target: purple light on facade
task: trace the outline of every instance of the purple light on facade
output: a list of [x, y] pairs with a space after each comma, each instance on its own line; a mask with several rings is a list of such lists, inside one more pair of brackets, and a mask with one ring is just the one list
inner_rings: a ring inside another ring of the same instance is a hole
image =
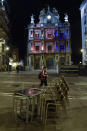
[[67, 50], [69, 50], [69, 45], [67, 41]]

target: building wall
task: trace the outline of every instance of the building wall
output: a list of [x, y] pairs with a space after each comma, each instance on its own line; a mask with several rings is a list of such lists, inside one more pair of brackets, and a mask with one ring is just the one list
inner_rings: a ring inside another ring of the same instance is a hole
[[71, 50], [70, 35], [71, 37], [70, 30], [70, 25], [68, 21], [68, 18], [65, 18], [64, 24], [59, 21], [59, 15], [58, 13], [54, 8], [52, 13], [49, 8], [47, 12], [46, 12], [42, 10], [40, 13], [39, 19], [40, 19], [39, 23], [37, 24], [34, 23], [34, 19], [32, 15], [31, 19], [31, 23], [28, 28], [28, 43], [27, 50], [28, 54], [27, 61], [28, 70], [41, 69], [42, 69], [43, 66], [45, 66], [49, 69], [56, 69], [56, 65], [60, 64], [61, 65], [70, 65], [71, 63]]
[[87, 0], [84, 0], [86, 1], [82, 1], [84, 2], [82, 3], [80, 8], [81, 14], [81, 23], [82, 37], [82, 64], [85, 65], [87, 64]]
[[6, 60], [7, 56], [6, 58], [5, 45], [5, 40], [4, 39], [0, 39], [0, 71], [6, 71]]

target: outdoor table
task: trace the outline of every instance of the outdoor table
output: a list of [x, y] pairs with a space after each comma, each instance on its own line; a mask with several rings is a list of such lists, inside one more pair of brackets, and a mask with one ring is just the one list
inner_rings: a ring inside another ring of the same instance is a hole
[[[31, 119], [33, 119], [34, 115], [37, 114], [38, 116], [37, 112], [38, 113], [37, 109], [38, 111], [38, 104], [39, 96], [41, 92], [41, 89], [35, 88], [28, 88], [26, 89], [17, 91], [14, 93], [14, 97], [16, 100], [16, 97], [22, 97], [20, 98], [24, 97], [26, 100], [25, 104], [23, 104], [23, 100], [25, 99], [21, 99], [20, 102], [19, 107], [20, 105], [19, 109], [20, 108], [21, 111], [23, 107], [24, 105], [25, 107], [26, 112], [25, 110], [26, 113], [25, 118], [28, 123], [29, 112], [31, 112]], [[20, 115], [21, 118], [23, 116], [20, 114], [22, 114], [20, 110], [19, 116]], [[14, 101], [13, 104], [15, 103]]]
[[39, 95], [41, 92], [41, 90], [36, 88], [29, 88], [27, 89], [16, 91], [14, 95], [24, 95], [28, 97], [31, 97]]

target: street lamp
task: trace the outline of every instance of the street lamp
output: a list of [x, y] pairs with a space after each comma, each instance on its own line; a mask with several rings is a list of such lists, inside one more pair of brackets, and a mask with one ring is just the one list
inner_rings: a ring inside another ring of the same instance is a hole
[[5, 51], [9, 51], [10, 48], [7, 46], [5, 47]]
[[83, 49], [79, 50], [82, 52], [80, 53], [83, 53]]

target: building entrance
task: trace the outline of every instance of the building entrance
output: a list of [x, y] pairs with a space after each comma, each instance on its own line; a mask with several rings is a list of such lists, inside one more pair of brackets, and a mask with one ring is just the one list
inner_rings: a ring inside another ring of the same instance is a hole
[[47, 58], [46, 64], [48, 69], [54, 69], [54, 62], [53, 58], [49, 58], [48, 60]]
[[34, 69], [40, 69], [40, 58], [35, 58], [34, 63]]
[[60, 64], [63, 65], [65, 64], [65, 57], [61, 57], [60, 60]]

